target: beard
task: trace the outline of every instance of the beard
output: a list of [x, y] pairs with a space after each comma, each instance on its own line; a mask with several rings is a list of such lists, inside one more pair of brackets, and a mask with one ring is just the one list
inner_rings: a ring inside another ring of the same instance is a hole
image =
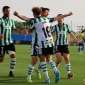
[[9, 14], [5, 14], [4, 16], [5, 18], [9, 17]]

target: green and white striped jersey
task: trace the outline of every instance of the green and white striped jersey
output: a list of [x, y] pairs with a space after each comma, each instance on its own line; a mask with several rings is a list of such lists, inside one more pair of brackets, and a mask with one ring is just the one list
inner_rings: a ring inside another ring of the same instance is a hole
[[54, 25], [51, 30], [52, 34], [55, 34], [56, 38], [55, 43], [55, 45], [68, 45], [68, 39], [67, 41], [68, 36], [68, 32], [69, 34], [71, 32], [70, 27], [68, 24], [64, 24], [61, 26], [60, 27], [57, 23], [57, 25]]
[[[38, 44], [37, 40], [38, 42], [37, 37], [37, 35], [36, 30], [33, 30], [31, 34], [32, 36], [32, 42], [30, 43], [38, 45], [36, 44]], [[50, 23], [53, 22], [54, 18], [48, 18], [48, 19]], [[31, 19], [33, 19], [32, 17]]]
[[0, 34], [3, 34], [4, 36], [4, 38], [0, 40], [0, 46], [8, 45], [12, 43], [13, 43], [13, 41], [11, 35], [11, 30], [14, 29], [15, 29], [15, 25], [13, 20], [9, 18], [8, 21], [3, 17], [1, 18], [0, 19]]
[[[53, 38], [52, 38], [51, 30], [50, 30], [50, 25], [48, 19], [44, 17], [35, 18], [31, 19], [31, 21], [30, 21], [30, 29], [32, 29], [35, 30], [35, 33], [36, 35], [35, 35], [36, 37], [35, 37], [35, 41], [34, 42], [37, 43], [37, 45], [39, 45], [40, 48], [48, 48], [48, 47], [52, 47], [53, 46]], [[34, 37], [33, 38], [34, 38]], [[34, 40], [34, 39], [33, 40]]]

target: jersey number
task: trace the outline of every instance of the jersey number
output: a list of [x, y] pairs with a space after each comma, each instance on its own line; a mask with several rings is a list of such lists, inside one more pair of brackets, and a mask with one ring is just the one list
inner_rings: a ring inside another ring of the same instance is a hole
[[49, 37], [51, 37], [51, 33], [48, 26], [46, 28], [42, 28], [43, 31], [46, 38]]

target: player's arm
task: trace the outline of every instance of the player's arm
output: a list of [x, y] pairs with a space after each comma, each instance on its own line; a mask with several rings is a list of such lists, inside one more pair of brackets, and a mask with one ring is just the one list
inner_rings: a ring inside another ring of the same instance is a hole
[[3, 34], [0, 34], [0, 40], [5, 37], [4, 36]]
[[69, 33], [72, 38], [78, 42], [79, 42], [79, 41], [75, 35], [71, 32]]
[[51, 31], [52, 35], [55, 31], [56, 25], [54, 25], [53, 27], [52, 25]]
[[17, 33], [28, 34], [28, 30], [25, 29], [23, 30], [17, 28], [12, 30], [15, 31]]
[[53, 27], [52, 25], [51, 31], [53, 39], [54, 42], [56, 39], [56, 34], [55, 36], [56, 32], [55, 34], [56, 30], [55, 32], [56, 25], [54, 25]]
[[24, 20], [29, 23], [30, 22], [30, 18], [27, 17], [23, 15], [21, 15], [17, 12], [15, 10], [14, 15], [23, 20]]
[[26, 29], [22, 30], [15, 27], [15, 23], [13, 19], [12, 21], [12, 30], [18, 33], [28, 34], [28, 31]]
[[79, 43], [79, 41], [76, 36], [72, 33], [72, 30], [71, 30], [69, 25], [66, 24], [66, 26], [68, 29], [68, 33], [69, 33], [71, 37]]
[[54, 20], [52, 21], [55, 21], [59, 19], [60, 19], [73, 15], [73, 13], [71, 11], [70, 13], [62, 15], [61, 15], [54, 17]]

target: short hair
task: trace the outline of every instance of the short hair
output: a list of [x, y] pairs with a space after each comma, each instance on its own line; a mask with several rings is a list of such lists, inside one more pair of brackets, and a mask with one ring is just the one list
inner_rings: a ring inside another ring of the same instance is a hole
[[62, 14], [58, 14], [57, 16], [64, 15]]
[[32, 12], [38, 15], [40, 15], [42, 11], [41, 7], [33, 7], [32, 10]]
[[51, 11], [50, 10], [49, 8], [48, 8], [41, 7], [43, 13], [45, 10]]
[[85, 32], [85, 28], [84, 30], [81, 30], [81, 33], [84, 33]]
[[11, 7], [7, 6], [4, 6], [2, 9], [3, 12], [5, 9], [9, 9]]

